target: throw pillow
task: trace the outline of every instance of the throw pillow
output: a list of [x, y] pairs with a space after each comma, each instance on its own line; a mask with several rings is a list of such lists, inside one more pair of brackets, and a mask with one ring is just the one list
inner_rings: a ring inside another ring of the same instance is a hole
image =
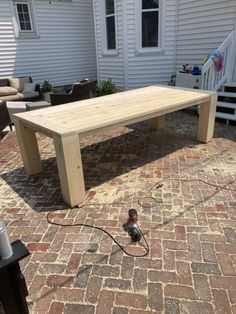
[[4, 96], [15, 95], [18, 93], [18, 90], [14, 88], [9, 86], [4, 86], [6, 87], [0, 87], [0, 96]]
[[35, 91], [36, 84], [34, 83], [24, 83], [24, 88], [23, 93], [31, 93]]
[[9, 78], [10, 86], [17, 89], [20, 92], [22, 92], [24, 88], [24, 84], [26, 83], [30, 83], [30, 78], [28, 77], [24, 77], [20, 78]]

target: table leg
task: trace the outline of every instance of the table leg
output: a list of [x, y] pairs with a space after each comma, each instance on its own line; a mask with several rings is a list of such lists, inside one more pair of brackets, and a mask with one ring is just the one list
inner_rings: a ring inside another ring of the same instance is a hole
[[216, 108], [217, 98], [217, 94], [212, 94], [210, 100], [201, 104], [200, 105], [198, 129], [197, 139], [202, 142], [206, 143], [212, 139], [214, 131], [215, 119]]
[[72, 207], [84, 201], [86, 197], [84, 180], [82, 163], [80, 147], [79, 138], [79, 134], [73, 134], [65, 137], [53, 136], [55, 148], [58, 168], [59, 175], [61, 188], [64, 201]]
[[165, 118], [164, 114], [163, 116], [160, 116], [150, 119], [150, 127], [153, 129], [160, 129], [164, 127]]
[[14, 123], [16, 131], [18, 141], [23, 161], [24, 167], [27, 173], [31, 175], [36, 174], [42, 172], [42, 168], [40, 156], [37, 141], [35, 132], [24, 125], [20, 120], [16, 119], [14, 119]]

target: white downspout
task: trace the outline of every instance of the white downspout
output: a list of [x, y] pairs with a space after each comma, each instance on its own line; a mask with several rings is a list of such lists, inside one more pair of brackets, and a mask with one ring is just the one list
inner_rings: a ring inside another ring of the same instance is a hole
[[176, 27], [175, 28], [174, 45], [174, 55], [173, 70], [173, 74], [175, 74], [177, 69], [176, 70], [177, 66], [177, 44], [178, 30], [178, 26], [179, 10], [179, 0], [176, 0], [176, 14], [175, 23]]

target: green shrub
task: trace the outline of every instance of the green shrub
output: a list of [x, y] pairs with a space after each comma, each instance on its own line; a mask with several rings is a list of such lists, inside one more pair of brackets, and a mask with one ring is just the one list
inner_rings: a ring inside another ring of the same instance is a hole
[[114, 82], [112, 82], [112, 79], [109, 79], [105, 81], [100, 82], [102, 83], [97, 84], [95, 92], [95, 97], [97, 97], [112, 94], [116, 92], [116, 87]]
[[42, 93], [48, 93], [53, 91], [53, 87], [52, 86], [49, 82], [48, 80], [45, 80], [42, 85], [41, 89]]

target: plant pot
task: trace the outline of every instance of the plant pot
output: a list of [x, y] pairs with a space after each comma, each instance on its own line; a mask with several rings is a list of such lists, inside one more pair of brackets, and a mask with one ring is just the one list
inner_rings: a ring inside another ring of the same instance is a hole
[[51, 101], [50, 96], [52, 93], [53, 92], [49, 92], [47, 93], [43, 93], [43, 99], [48, 102], [50, 103]]

